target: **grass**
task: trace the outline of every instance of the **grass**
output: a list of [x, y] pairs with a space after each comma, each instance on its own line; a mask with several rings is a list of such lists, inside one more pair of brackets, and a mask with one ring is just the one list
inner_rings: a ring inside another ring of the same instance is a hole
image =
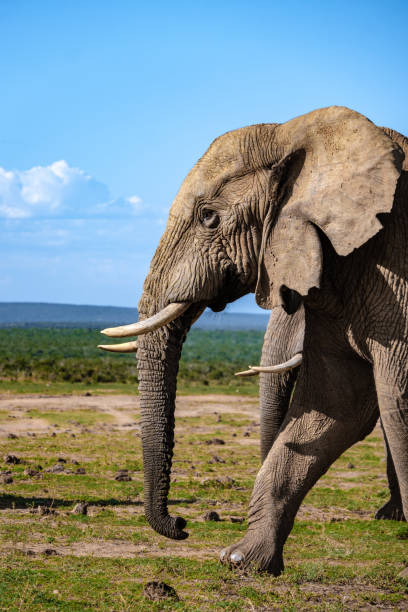
[[[100, 333], [95, 329], [49, 328], [0, 328], [0, 393], [44, 393], [50, 395], [65, 393], [137, 393], [138, 377], [135, 356], [127, 354], [112, 354], [98, 350], [97, 346], [101, 341]], [[219, 331], [215, 334], [205, 330], [191, 330], [183, 347], [178, 380], [179, 392], [186, 394], [206, 394], [214, 391], [224, 394], [256, 395], [258, 389], [256, 378], [236, 378], [233, 373], [247, 368], [248, 363], [259, 363], [263, 333], [258, 331]]]
[[[0, 380], [0, 394], [37, 394], [53, 396], [66, 394], [73, 395], [82, 395], [87, 394], [100, 395], [125, 394], [138, 395], [138, 383], [82, 383], [56, 382], [46, 383], [39, 381], [32, 381], [22, 380], [18, 381]], [[227, 384], [213, 383], [210, 385], [198, 382], [186, 382], [179, 379], [178, 386], [178, 391], [179, 395], [205, 395], [210, 394], [235, 395], [239, 396], [243, 395], [257, 397], [258, 395], [258, 382], [253, 378], [243, 379], [231, 377], [231, 381]]]
[[[262, 575], [236, 573], [218, 563], [218, 550], [241, 538], [248, 525], [231, 521], [231, 517], [245, 518], [254, 478], [259, 467], [259, 424], [254, 399], [224, 400], [224, 412], [210, 399], [202, 398], [202, 414], [178, 417], [169, 507], [172, 514], [187, 518], [190, 537], [184, 542], [169, 541], [152, 531], [144, 518], [142, 457], [136, 406], [132, 411], [117, 398], [117, 411], [128, 414], [132, 427], [120, 426], [104, 409], [104, 397], [96, 398], [92, 412], [87, 404], [71, 407], [72, 398], [16, 398], [8, 409], [1, 405], [2, 424], [15, 412], [43, 420], [45, 427], [34, 436], [19, 431], [17, 439], [0, 438], [0, 458], [11, 452], [22, 460], [17, 466], [0, 462], [0, 470], [11, 470], [14, 482], [1, 486], [0, 509], [3, 524], [0, 534], [0, 609], [40, 611], [221, 610], [312, 610], [407, 609], [408, 583], [397, 576], [408, 563], [408, 526], [402, 523], [372, 520], [373, 513], [387, 498], [384, 455], [380, 433], [376, 431], [342, 456], [306, 497], [285, 548], [285, 573], [278, 578]], [[180, 600], [149, 601], [143, 594], [144, 585], [151, 580], [164, 581], [175, 589]], [[72, 514], [72, 509], [79, 500], [89, 502], [88, 516]], [[133, 481], [120, 482], [113, 479], [118, 469], [128, 469]], [[208, 510], [218, 511], [221, 522], [204, 522], [203, 517]], [[47, 472], [61, 458], [65, 459], [65, 473]], [[42, 466], [38, 476], [27, 476], [25, 469]], [[37, 506], [51, 507], [52, 513], [39, 515]], [[206, 444], [216, 437], [225, 441], [224, 445]], [[193, 399], [185, 398], [183, 406], [195, 406]], [[77, 467], [83, 467], [86, 474], [75, 474]], [[222, 480], [232, 475], [233, 483]]]

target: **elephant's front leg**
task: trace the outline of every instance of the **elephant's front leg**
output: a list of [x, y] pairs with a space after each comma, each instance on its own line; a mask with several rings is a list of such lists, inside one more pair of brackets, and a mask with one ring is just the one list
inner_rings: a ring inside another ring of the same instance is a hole
[[241, 541], [222, 551], [221, 560], [225, 563], [246, 567], [251, 566], [279, 575], [283, 569], [282, 553], [284, 544], [292, 528], [296, 513], [303, 498], [319, 478], [344, 451], [368, 433], [374, 426], [378, 416], [371, 366], [361, 360], [352, 356], [342, 359], [327, 358], [327, 353], [325, 357], [315, 356], [312, 364], [306, 357], [300, 372], [293, 400], [281, 429], [257, 477], [250, 504], [248, 531]]

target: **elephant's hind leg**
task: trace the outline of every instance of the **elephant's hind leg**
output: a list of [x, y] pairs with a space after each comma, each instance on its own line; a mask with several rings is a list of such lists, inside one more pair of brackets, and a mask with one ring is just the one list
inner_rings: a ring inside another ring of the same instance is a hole
[[381, 520], [381, 519], [401, 521], [405, 521], [405, 518], [402, 507], [402, 503], [398, 480], [396, 474], [395, 469], [386, 435], [381, 420], [381, 425], [383, 432], [387, 458], [387, 476], [390, 493], [390, 499], [375, 513], [375, 518]]
[[310, 489], [344, 451], [371, 431], [378, 417], [378, 413], [371, 365], [349, 354], [341, 358], [329, 356], [330, 352], [324, 350], [310, 358], [306, 356], [299, 376], [292, 403], [279, 433], [257, 477], [249, 508], [249, 527], [244, 539], [221, 552], [221, 560], [232, 565], [251, 566], [278, 575], [283, 569], [282, 553], [284, 544], [291, 530], [299, 505]]
[[394, 355], [388, 354], [384, 351], [381, 355], [376, 355], [374, 365], [375, 381], [382, 424], [389, 449], [391, 462], [388, 466], [390, 475], [395, 467], [396, 481], [390, 485], [398, 489], [401, 498], [403, 515], [408, 516], [408, 385], [406, 360], [400, 358], [396, 359]]

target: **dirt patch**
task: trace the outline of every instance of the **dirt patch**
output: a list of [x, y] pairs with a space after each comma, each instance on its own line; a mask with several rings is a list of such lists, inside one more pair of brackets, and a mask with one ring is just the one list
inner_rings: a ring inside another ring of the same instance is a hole
[[2, 422], [0, 425], [0, 436], [6, 436], [12, 433], [17, 435], [21, 434], [45, 432], [50, 428], [49, 423], [45, 419], [37, 418], [33, 418], [29, 419], [19, 416], [18, 418], [10, 420], [10, 422]]
[[326, 508], [319, 508], [306, 504], [302, 504], [300, 507], [296, 516], [296, 520], [324, 522], [332, 522], [345, 520], [362, 519], [369, 519], [373, 518], [371, 512], [353, 511], [333, 506]]
[[[14, 417], [8, 421], [0, 423], [0, 436], [6, 436], [10, 433], [35, 433], [49, 431], [50, 425], [45, 419], [37, 418], [26, 418], [25, 413], [30, 410], [36, 410], [49, 413], [55, 412], [89, 410], [106, 414], [113, 418], [111, 425], [117, 429], [139, 430], [138, 418], [140, 411], [139, 397], [121, 395], [77, 396], [73, 395], [65, 396], [11, 396], [1, 395], [0, 400], [0, 411], [7, 411]], [[176, 399], [176, 417], [182, 417], [207, 416], [212, 413], [224, 414], [231, 413], [243, 415], [254, 419], [258, 417], [258, 400], [251, 398], [245, 398], [233, 396], [212, 395], [204, 396], [182, 396]], [[258, 442], [248, 439], [241, 443], [251, 445]]]
[[[47, 554], [47, 550], [51, 548], [58, 555], [64, 556], [85, 557], [114, 558], [130, 558], [150, 556], [156, 557], [164, 555], [163, 547], [155, 546], [152, 542], [137, 544], [122, 540], [103, 540], [99, 539], [88, 542], [80, 542], [68, 544], [56, 543], [51, 544], [45, 543], [17, 543], [13, 546], [13, 551], [18, 550], [28, 555], [36, 555]], [[198, 550], [170, 542], [166, 547], [166, 555], [171, 554], [184, 558], [213, 559], [219, 553], [218, 549], [202, 549]], [[10, 554], [12, 550], [8, 547], [2, 549], [0, 554]]]

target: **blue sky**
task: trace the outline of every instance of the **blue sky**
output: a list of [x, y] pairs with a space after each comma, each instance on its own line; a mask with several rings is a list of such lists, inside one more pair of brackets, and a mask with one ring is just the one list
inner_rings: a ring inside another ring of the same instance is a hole
[[[0, 301], [39, 301], [136, 306], [151, 257], [164, 227], [168, 209], [185, 175], [217, 135], [231, 129], [260, 122], [281, 122], [314, 109], [334, 104], [350, 106], [376, 122], [408, 134], [408, 40], [406, 29], [408, 10], [407, 0], [369, 1], [259, 1], [153, 2], [90, 0], [63, 2], [4, 0], [0, 1]], [[233, 311], [257, 310], [252, 295], [229, 307]]]

